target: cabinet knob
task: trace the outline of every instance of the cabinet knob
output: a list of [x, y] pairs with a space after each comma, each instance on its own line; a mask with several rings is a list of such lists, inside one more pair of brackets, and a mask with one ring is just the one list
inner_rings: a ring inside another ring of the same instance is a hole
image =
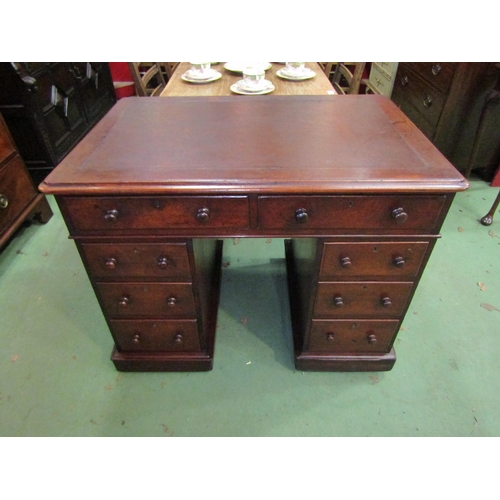
[[403, 268], [405, 265], [405, 259], [401, 256], [396, 256], [393, 261], [394, 265], [399, 268]]
[[392, 211], [392, 216], [397, 223], [402, 223], [406, 222], [408, 218], [408, 215], [401, 206]]
[[340, 296], [336, 296], [338, 297], [334, 297], [334, 305], [337, 307], [342, 307], [344, 306], [344, 302], [342, 297]]
[[134, 334], [132, 338], [132, 342], [136, 344], [139, 344], [141, 340], [140, 334], [139, 333], [135, 333], [137, 334]]
[[157, 260], [157, 264], [160, 269], [165, 269], [169, 266], [169, 262], [168, 258], [164, 257], [159, 257]]
[[332, 332], [327, 332], [326, 337], [327, 341], [333, 341], [335, 338], [335, 334]]
[[9, 203], [9, 201], [6, 195], [2, 194], [0, 194], [0, 209], [6, 209]]
[[116, 266], [117, 262], [116, 259], [111, 257], [112, 258], [108, 258], [105, 263], [106, 268], [110, 270], [114, 270]]
[[118, 215], [118, 211], [115, 209], [110, 209], [112, 210], [108, 210], [106, 214], [104, 216], [104, 220], [108, 223], [114, 223], [117, 221]]
[[210, 212], [208, 208], [204, 207], [199, 209], [196, 216], [197, 220], [202, 223], [206, 223], [209, 220], [210, 216]]
[[123, 308], [124, 308], [128, 307], [130, 300], [128, 296], [122, 296], [119, 302], [119, 306]]
[[177, 344], [182, 344], [183, 340], [183, 338], [182, 334], [176, 334], [174, 338], [174, 342]]
[[300, 223], [304, 223], [308, 221], [309, 217], [309, 216], [306, 209], [304, 208], [298, 208], [295, 213], [295, 217], [296, 221]]
[[367, 339], [368, 343], [373, 344], [375, 344], [377, 341], [376, 335], [374, 334], [369, 334], [367, 337]]
[[346, 268], [350, 268], [352, 266], [352, 262], [350, 258], [348, 257], [342, 257], [341, 259], [341, 263], [342, 267]]
[[439, 75], [442, 69], [441, 65], [438, 63], [434, 65], [433, 64], [432, 70], [432, 74], [435, 76]]
[[433, 101], [430, 95], [426, 95], [423, 100], [423, 103], [425, 107], [429, 107], [431, 106]]
[[172, 296], [168, 298], [167, 299], [167, 303], [168, 307], [172, 307], [172, 308], [176, 306], [177, 302], [177, 301], [176, 297]]
[[402, 86], [404, 86], [408, 85], [409, 81], [409, 80], [408, 76], [404, 76], [400, 81]]
[[390, 307], [392, 306], [392, 302], [391, 299], [387, 296], [383, 297], [382, 297], [381, 301], [383, 306], [386, 307]]

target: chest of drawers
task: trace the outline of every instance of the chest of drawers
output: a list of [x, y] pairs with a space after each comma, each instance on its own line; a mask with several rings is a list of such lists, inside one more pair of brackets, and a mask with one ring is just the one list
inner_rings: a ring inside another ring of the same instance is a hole
[[130, 98], [119, 103], [42, 184], [40, 190], [54, 194], [84, 263], [115, 342], [112, 358], [117, 369], [130, 371], [207, 370], [212, 368], [221, 270], [222, 237], [284, 237], [296, 368], [304, 370], [389, 370], [395, 362], [394, 340], [456, 191], [466, 189], [467, 182], [385, 96], [284, 97], [263, 98]]

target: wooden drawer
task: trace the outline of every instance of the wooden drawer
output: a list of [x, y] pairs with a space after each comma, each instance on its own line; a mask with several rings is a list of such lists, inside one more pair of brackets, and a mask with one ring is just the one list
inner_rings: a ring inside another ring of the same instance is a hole
[[17, 156], [0, 170], [0, 233], [15, 219], [37, 194], [32, 184], [30, 177], [26, 170], [20, 157]]
[[410, 230], [433, 231], [442, 209], [445, 200], [445, 196], [340, 196], [261, 196], [258, 203], [259, 225], [261, 229], [283, 229], [297, 231], [311, 229], [377, 230], [382, 229], [392, 230], [396, 233]]
[[433, 127], [437, 125], [446, 100], [446, 95], [442, 94], [423, 79], [415, 73], [403, 66], [398, 71], [396, 80], [394, 84], [394, 93], [403, 95], [406, 100], [415, 108], [416, 108], [425, 120]]
[[387, 77], [390, 79], [391, 76], [395, 74], [398, 66], [398, 62], [375, 62], [372, 64], [372, 68], [374, 67], [381, 70], [382, 72], [386, 73]]
[[200, 346], [196, 319], [190, 320], [165, 320], [161, 321], [141, 320], [113, 320], [110, 322], [118, 350], [124, 351], [200, 351]]
[[320, 272], [322, 278], [344, 279], [344, 278], [376, 276], [401, 279], [410, 279], [416, 277], [419, 272], [422, 261], [428, 246], [428, 242], [331, 242], [324, 244]]
[[319, 317], [351, 318], [356, 317], [397, 317], [403, 314], [411, 294], [413, 283], [409, 282], [320, 282], [318, 286], [313, 315]]
[[[411, 64], [413, 71], [425, 79], [443, 93], [447, 94], [450, 88], [457, 65], [457, 63], [449, 62], [442, 63], [422, 62], [412, 63]], [[406, 69], [405, 63], [401, 63], [401, 66]]]
[[431, 142], [434, 138], [436, 127], [430, 124], [424, 117], [406, 98], [406, 95], [395, 83], [391, 97], [393, 101], [405, 114], [420, 130]]
[[397, 332], [399, 321], [395, 320], [358, 320], [354, 321], [332, 320], [313, 320], [306, 350], [313, 352], [348, 353], [357, 353], [364, 352], [368, 353], [381, 352], [388, 352], [391, 348]]
[[103, 304], [103, 308], [108, 316], [112, 318], [129, 317], [195, 317], [195, 308], [191, 284], [182, 283], [97, 283], [97, 289]]
[[182, 243], [141, 244], [125, 243], [81, 243], [79, 245], [89, 274], [98, 279], [107, 278], [117, 280], [131, 278], [138, 278], [144, 280], [156, 279], [174, 281], [191, 281], [191, 277], [186, 244]]
[[79, 231], [105, 231], [124, 230], [132, 232], [139, 229], [170, 229], [231, 228], [247, 228], [249, 224], [249, 217], [248, 200], [246, 196], [216, 197], [191, 197], [159, 196], [157, 197], [66, 197], [63, 202], [69, 217], [70, 228]]

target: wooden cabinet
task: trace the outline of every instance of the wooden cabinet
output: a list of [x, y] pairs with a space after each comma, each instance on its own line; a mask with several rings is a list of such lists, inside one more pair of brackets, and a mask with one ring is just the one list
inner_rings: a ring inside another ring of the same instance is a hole
[[53, 214], [44, 195], [38, 193], [27, 171], [23, 161], [16, 149], [8, 128], [0, 114], [0, 248], [6, 243], [18, 227], [26, 220], [35, 218], [44, 223], [48, 221]]
[[121, 101], [42, 183], [41, 190], [55, 195], [69, 230], [76, 242], [115, 343], [112, 359], [119, 371], [210, 370], [213, 360], [220, 281], [222, 237], [284, 237], [296, 368], [302, 370], [390, 370], [396, 360], [393, 343], [456, 192], [467, 188], [468, 183], [388, 98], [380, 95], [349, 95], [345, 96], [269, 96], [263, 100], [245, 96], [218, 98], [129, 98]]
[[495, 63], [458, 63], [454, 62], [434, 63], [423, 62], [415, 63], [407, 63], [401, 62], [398, 67], [392, 99], [459, 171], [466, 171], [469, 167], [477, 170], [489, 181], [500, 160], [500, 112], [491, 115], [485, 123], [483, 117], [500, 76], [500, 68]]
[[116, 102], [112, 80], [107, 63], [68, 63], [59, 62], [55, 63], [0, 63], [0, 109], [31, 175], [36, 185], [52, 170]]
[[368, 87], [373, 93], [380, 94], [390, 97], [393, 89], [398, 63], [396, 62], [373, 62], [371, 64]]

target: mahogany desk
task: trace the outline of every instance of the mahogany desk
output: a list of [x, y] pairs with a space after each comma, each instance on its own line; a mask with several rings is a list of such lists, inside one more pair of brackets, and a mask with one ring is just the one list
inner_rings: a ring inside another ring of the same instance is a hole
[[296, 367], [301, 370], [389, 370], [395, 362], [393, 343], [455, 193], [468, 187], [468, 183], [387, 97], [374, 95], [330, 96], [271, 96], [132, 98], [122, 99], [42, 183], [40, 191], [55, 195], [71, 235], [78, 248], [116, 344], [112, 356], [117, 370], [136, 371], [210, 370], [212, 366], [220, 279], [222, 237], [285, 237]]

